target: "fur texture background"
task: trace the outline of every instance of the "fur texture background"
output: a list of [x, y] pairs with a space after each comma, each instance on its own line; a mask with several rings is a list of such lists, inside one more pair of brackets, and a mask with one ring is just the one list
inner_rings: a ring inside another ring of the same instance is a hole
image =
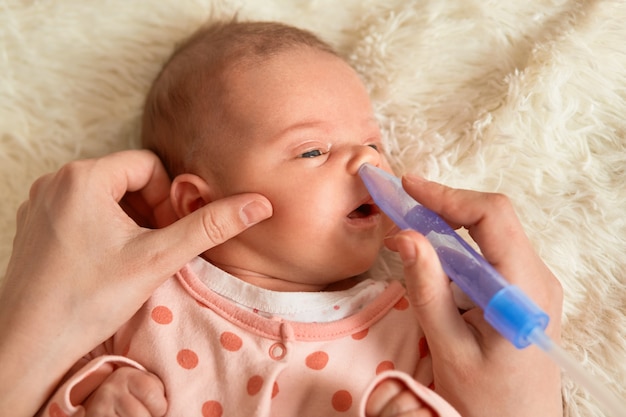
[[[565, 286], [563, 345], [583, 364], [604, 379], [621, 395], [626, 397], [626, 24], [626, 1], [533, 0], [520, 2], [461, 0], [322, 0], [222, 1], [216, 0], [0, 1], [0, 271], [5, 271], [15, 230], [15, 211], [28, 194], [30, 184], [39, 176], [77, 158], [92, 157], [136, 146], [142, 103], [150, 84], [176, 43], [208, 19], [229, 17], [238, 12], [240, 18], [280, 20], [313, 30], [343, 53], [362, 75], [371, 92], [397, 172], [411, 171], [452, 186], [505, 193], [511, 198], [534, 246]], [[565, 377], [563, 390], [567, 416], [601, 416], [595, 401]]]

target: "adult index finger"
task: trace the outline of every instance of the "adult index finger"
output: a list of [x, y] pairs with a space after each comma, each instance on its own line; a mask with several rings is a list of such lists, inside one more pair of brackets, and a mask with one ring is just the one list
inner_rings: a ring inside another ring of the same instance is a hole
[[452, 224], [462, 225], [468, 229], [470, 235], [478, 245], [483, 255], [509, 282], [519, 285], [537, 304], [543, 308], [554, 318], [560, 316], [560, 302], [562, 295], [560, 284], [535, 251], [526, 235], [509, 199], [502, 194], [486, 193], [474, 191], [455, 189], [409, 175], [403, 178], [403, 185], [408, 193], [426, 207], [441, 215], [445, 220]]
[[415, 176], [408, 175], [403, 178], [403, 186], [410, 195], [426, 207], [440, 215], [444, 220], [453, 225], [462, 226], [468, 229], [470, 235], [479, 246], [483, 255], [494, 267], [503, 266], [507, 269], [519, 266], [523, 267], [528, 257], [535, 257], [534, 252], [510, 201], [507, 197], [501, 194], [455, 189], [433, 182], [427, 181]]
[[153, 207], [157, 206], [163, 201], [169, 198], [169, 194], [171, 181], [160, 160], [153, 152], [146, 150], [127, 150], [110, 154], [96, 160], [93, 167], [93, 174], [100, 178], [100, 182], [109, 189], [110, 194], [118, 203], [127, 192], [138, 192], [149, 205]]

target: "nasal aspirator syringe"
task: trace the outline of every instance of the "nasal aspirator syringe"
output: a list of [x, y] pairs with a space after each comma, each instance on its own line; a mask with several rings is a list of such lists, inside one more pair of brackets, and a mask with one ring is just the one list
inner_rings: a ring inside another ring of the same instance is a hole
[[610, 417], [626, 416], [626, 403], [615, 396], [611, 390], [589, 373], [565, 351], [544, 333], [550, 318], [517, 286], [509, 283], [479, 254], [438, 215], [415, 201], [403, 188], [400, 179], [366, 162], [359, 169], [359, 174], [378, 207], [402, 229], [413, 229], [421, 233], [430, 241], [439, 257], [444, 270], [451, 280], [483, 310], [485, 320], [490, 324], [503, 336], [519, 349], [535, 344], [541, 349], [578, 383], [583, 386], [598, 400], [598, 403]]

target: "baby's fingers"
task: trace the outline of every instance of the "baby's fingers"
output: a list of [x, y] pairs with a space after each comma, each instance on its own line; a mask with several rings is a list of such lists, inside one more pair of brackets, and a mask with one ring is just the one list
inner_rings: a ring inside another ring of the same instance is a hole
[[114, 371], [89, 398], [85, 404], [85, 417], [99, 417], [113, 415], [120, 417], [162, 417], [167, 412], [167, 404], [163, 385], [159, 378], [152, 374], [132, 367], [123, 367]]
[[130, 393], [145, 407], [152, 417], [160, 417], [166, 414], [167, 408], [167, 403], [164, 386], [160, 379], [155, 375], [150, 373], [142, 372], [142, 374], [137, 373], [131, 376], [128, 381], [128, 388]]

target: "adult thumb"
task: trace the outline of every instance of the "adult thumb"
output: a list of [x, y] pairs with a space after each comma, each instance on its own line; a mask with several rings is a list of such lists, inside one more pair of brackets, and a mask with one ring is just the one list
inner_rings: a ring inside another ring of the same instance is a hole
[[210, 203], [200, 208], [162, 229], [151, 230], [137, 237], [133, 243], [140, 254], [145, 253], [147, 247], [152, 255], [152, 261], [150, 267], [153, 273], [158, 271], [159, 278], [165, 278], [172, 275], [191, 259], [209, 249], [223, 243], [254, 225], [270, 217], [273, 213], [271, 203], [263, 196], [259, 194], [247, 193], [227, 197]]
[[467, 341], [475, 339], [459, 312], [455, 302], [449, 280], [444, 271], [434, 249], [428, 240], [422, 235], [412, 230], [405, 230], [398, 233], [394, 238], [396, 247], [403, 262], [405, 280], [409, 299], [415, 310], [418, 321], [428, 341], [429, 348], [433, 355], [451, 353], [454, 346], [463, 346], [462, 341]]

